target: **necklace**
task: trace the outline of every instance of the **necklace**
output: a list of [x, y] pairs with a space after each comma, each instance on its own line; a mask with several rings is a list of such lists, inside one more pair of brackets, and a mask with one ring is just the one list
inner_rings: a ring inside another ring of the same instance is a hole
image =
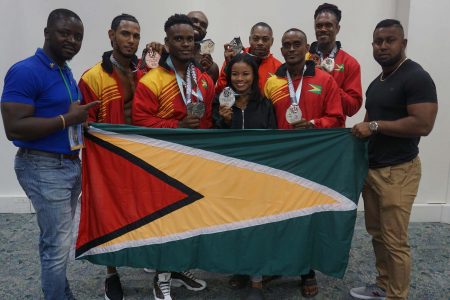
[[384, 78], [383, 77], [384, 73], [382, 72], [380, 75], [380, 81], [382, 82], [384, 81], [397, 71], [403, 63], [407, 60], [409, 59], [407, 58], [405, 58], [391, 73]]
[[137, 71], [137, 69], [132, 71], [131, 71], [119, 64], [115, 58], [114, 58], [113, 54], [111, 54], [110, 59], [111, 63], [121, 71], [126, 74], [127, 73], [133, 73]]

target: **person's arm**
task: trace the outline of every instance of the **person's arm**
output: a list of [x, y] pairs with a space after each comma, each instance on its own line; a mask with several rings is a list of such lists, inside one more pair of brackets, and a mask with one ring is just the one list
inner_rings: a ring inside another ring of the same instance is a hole
[[202, 77], [200, 86], [201, 85], [200, 89], [202, 90], [204, 105], [205, 103], [205, 112], [204, 116], [200, 119], [200, 128], [206, 129], [207, 128], [212, 128], [213, 126], [212, 111], [212, 107], [215, 96], [215, 91], [214, 84], [210, 76], [203, 75], [203, 76], [199, 75]]
[[[81, 103], [84, 104], [93, 103], [91, 102], [96, 101], [100, 99], [97, 95], [91, 88], [83, 79], [83, 77], [82, 77], [79, 82], [78, 86], [82, 95], [82, 99]], [[101, 102], [100, 104], [89, 109], [87, 121], [90, 122], [98, 122], [98, 113], [102, 104]]]
[[274, 108], [270, 100], [267, 101], [269, 102], [268, 109], [268, 124], [267, 129], [277, 129], [277, 123]]
[[34, 117], [35, 109], [33, 105], [13, 102], [1, 102], [1, 111], [6, 135], [9, 140], [32, 140], [42, 138], [72, 125], [83, 123], [87, 118], [89, 109], [98, 104], [98, 100], [85, 105], [81, 105], [77, 102], [72, 103], [67, 113], [53, 117], [48, 118]]
[[88, 109], [98, 104], [98, 102], [93, 102], [87, 105], [81, 105], [77, 102], [72, 103], [68, 111], [64, 114], [52, 117], [35, 117], [35, 102], [39, 97], [43, 87], [42, 78], [34, 70], [19, 64], [12, 66], [5, 78], [5, 84], [2, 97], [1, 110], [6, 135], [9, 140], [32, 140], [44, 137], [75, 124], [83, 123], [86, 119]]
[[132, 111], [132, 124], [134, 125], [146, 127], [165, 128], [178, 128], [179, 120], [173, 119], [175, 118], [166, 119], [158, 117], [157, 115], [159, 107], [159, 101], [158, 96], [153, 93], [146, 85], [141, 82], [139, 82], [136, 88], [133, 100]]
[[212, 79], [214, 84], [216, 83], [219, 77], [219, 70], [218, 66], [213, 60], [210, 54], [203, 54], [201, 57], [200, 64], [205, 71], [211, 78]]
[[[403, 92], [402, 96], [406, 104], [407, 116], [396, 120], [379, 120], [369, 119], [366, 113], [365, 122], [360, 123], [355, 125], [352, 130], [353, 134], [358, 137], [364, 138], [376, 133], [380, 133], [385, 135], [397, 137], [413, 137], [426, 136], [432, 131], [436, 117], [438, 109], [436, 89], [434, 82], [428, 73], [421, 69], [408, 74], [404, 81]], [[368, 121], [372, 121], [372, 130], [370, 130]]]
[[432, 131], [437, 113], [439, 104], [431, 102], [426, 102], [424, 103], [419, 103], [407, 105], [408, 116], [403, 118], [392, 121], [378, 121], [374, 120], [378, 125], [376, 132], [369, 129], [370, 122], [365, 121], [355, 125], [352, 129], [353, 134], [358, 137], [364, 138], [377, 133], [381, 133], [385, 135], [397, 137], [410, 137], [427, 136]]
[[360, 65], [355, 60], [352, 64], [346, 65], [347, 70], [345, 70], [345, 78], [342, 85], [339, 89], [339, 93], [341, 97], [344, 115], [351, 117], [358, 112], [362, 105], [363, 98], [362, 95], [361, 76]]
[[227, 85], [226, 74], [225, 72], [226, 62], [224, 62], [221, 68], [219, 75], [219, 77], [216, 83], [215, 90], [216, 95], [220, 95], [220, 94], [222, 91]]

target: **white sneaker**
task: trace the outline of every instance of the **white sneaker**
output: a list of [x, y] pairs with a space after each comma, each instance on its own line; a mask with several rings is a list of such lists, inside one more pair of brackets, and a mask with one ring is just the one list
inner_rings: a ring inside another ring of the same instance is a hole
[[171, 273], [169, 272], [165, 272], [167, 273], [160, 273], [154, 276], [153, 292], [154, 298], [158, 300], [172, 300], [170, 293], [171, 277]]
[[155, 269], [146, 268], [142, 269], [145, 271], [143, 272], [150, 273], [155, 273]]
[[360, 287], [351, 289], [350, 291], [350, 295], [355, 298], [358, 299], [379, 300], [385, 300], [386, 298], [386, 292], [375, 284], [371, 284], [364, 287]]
[[172, 286], [176, 287], [180, 287], [183, 286], [190, 290], [195, 291], [200, 291], [206, 288], [207, 285], [205, 281], [195, 278], [195, 277], [191, 272], [187, 271], [183, 272], [172, 272]]

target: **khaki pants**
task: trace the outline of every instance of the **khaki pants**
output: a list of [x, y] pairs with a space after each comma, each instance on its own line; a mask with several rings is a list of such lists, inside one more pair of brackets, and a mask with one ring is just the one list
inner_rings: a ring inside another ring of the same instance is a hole
[[371, 236], [376, 260], [376, 267], [379, 274], [376, 280], [377, 285], [386, 290], [387, 299], [407, 299], [409, 288], [411, 263], [410, 250], [408, 242], [408, 228], [412, 206], [417, 193], [421, 174], [421, 166], [419, 156], [411, 161], [398, 165], [375, 169], [369, 169], [362, 196], [364, 200], [366, 229]]

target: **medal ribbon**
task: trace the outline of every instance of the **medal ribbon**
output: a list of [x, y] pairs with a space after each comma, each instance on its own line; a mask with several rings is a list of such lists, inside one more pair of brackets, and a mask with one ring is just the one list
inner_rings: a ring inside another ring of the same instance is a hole
[[[335, 45], [335, 46], [331, 52], [328, 57], [332, 59], [334, 59], [336, 55], [336, 54], [338, 51], [337, 45]], [[323, 54], [322, 52], [317, 49], [317, 51], [316, 51], [320, 56], [320, 62], [322, 63], [324, 59]]]
[[291, 103], [291, 105], [295, 105], [299, 106], [300, 101], [301, 93], [303, 82], [304, 74], [306, 70], [306, 64], [303, 69], [302, 76], [301, 80], [298, 86], [296, 91], [295, 91], [292, 79], [289, 73], [289, 71], [286, 71], [287, 78], [288, 82], [288, 86]]
[[[196, 97], [198, 102], [203, 102], [202, 94], [199, 88], [197, 83], [197, 79], [194, 65], [191, 63], [188, 65], [186, 73], [186, 80], [185, 82], [177, 72], [171, 59], [169, 55], [167, 62], [168, 66], [173, 70], [176, 76], [176, 80], [181, 94], [184, 102], [187, 105], [192, 102], [192, 94]], [[193, 80], [197, 88], [197, 90], [195, 93], [192, 89], [192, 82]], [[186, 86], [186, 93], [184, 93], [183, 86]]]
[[[78, 125], [73, 125], [68, 128], [68, 136], [69, 140], [70, 148], [72, 151], [77, 150], [83, 148], [82, 127], [82, 124], [76, 124]], [[74, 100], [68, 83], [60, 67], [58, 66], [59, 71], [61, 78], [62, 78], [64, 83], [70, 99], [70, 103], [73, 103]], [[81, 94], [78, 86], [76, 85], [77, 94], [77, 98], [79, 98], [80, 94]], [[74, 142], [72, 137], [73, 135], [77, 136], [77, 142]], [[80, 132], [80, 137], [78, 138], [79, 134]], [[69, 77], [68, 80], [70, 81]], [[71, 84], [72, 86], [72, 81]]]
[[[69, 96], [70, 102], [73, 103], [73, 99], [72, 94], [66, 79], [60, 67], [58, 66], [59, 71], [60, 75], [63, 80], [64, 83]], [[79, 94], [78, 90], [78, 86], [77, 88], [77, 98]]]

